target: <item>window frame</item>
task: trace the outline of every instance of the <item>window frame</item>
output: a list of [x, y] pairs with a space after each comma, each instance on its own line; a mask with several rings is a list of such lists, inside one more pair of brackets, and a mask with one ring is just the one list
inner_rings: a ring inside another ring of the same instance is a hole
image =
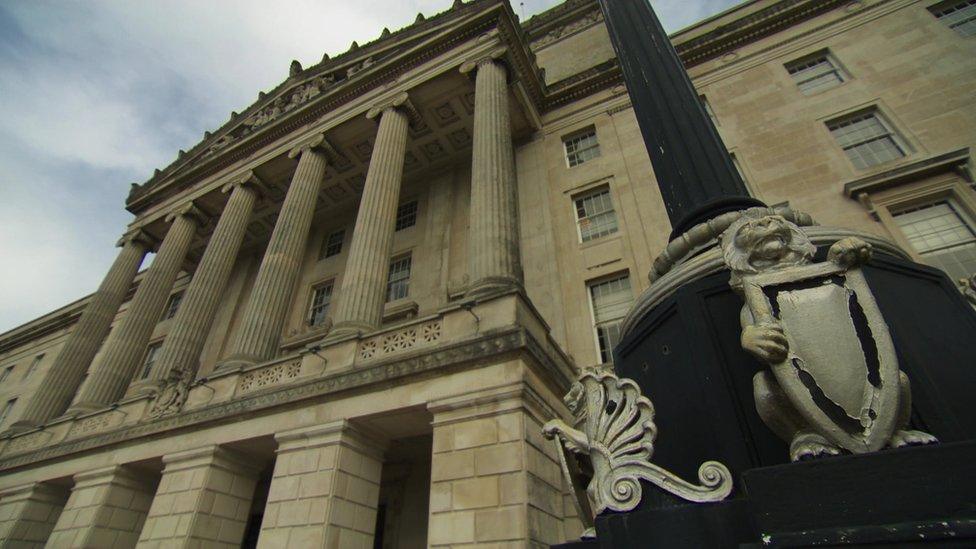
[[[344, 227], [332, 231], [325, 235], [319, 253], [319, 260], [327, 259], [341, 254], [344, 248], [344, 244], [346, 237], [346, 229]], [[337, 235], [340, 235], [338, 241], [333, 243], [332, 238]], [[329, 251], [336, 245], [338, 249], [333, 252]]]
[[[410, 294], [410, 283], [412, 276], [412, 251], [395, 255], [391, 258], [388, 266], [386, 296], [385, 304], [408, 298]], [[406, 276], [395, 280], [393, 279], [394, 273], [393, 267], [399, 262], [407, 261]], [[405, 288], [402, 295], [394, 297], [392, 292], [393, 284], [402, 283]]]
[[[563, 155], [567, 168], [575, 168], [602, 156], [602, 152], [598, 134], [594, 125], [591, 125], [566, 135], [561, 138]], [[570, 146], [572, 141], [589, 137], [592, 136], [593, 144], [584, 148], [570, 152]], [[578, 155], [585, 150], [587, 152], [595, 150], [595, 154], [574, 163], [570, 155]]]
[[[941, 270], [951, 277], [951, 274], [930, 258], [936, 252], [943, 251], [962, 246], [976, 243], [976, 216], [967, 207], [965, 201], [957, 199], [954, 193], [937, 193], [922, 198], [893, 205], [887, 207], [887, 212], [891, 219], [892, 229], [898, 232], [898, 239], [920, 262]], [[920, 250], [912, 244], [910, 235], [906, 233], [902, 224], [898, 220], [898, 216], [908, 213], [945, 203], [950, 210], [969, 231], [973, 238], [971, 242], [958, 243], [954, 245], [937, 249]], [[974, 272], [966, 275], [971, 276]]]
[[158, 359], [159, 352], [163, 345], [163, 339], [147, 344], [146, 352], [143, 358], [143, 362], [140, 369], [140, 380], [148, 379]]
[[8, 399], [0, 410], [0, 426], [3, 426], [11, 415], [11, 413], [15, 406], [18, 400], [19, 396]]
[[[397, 232], [416, 226], [419, 215], [419, 202], [416, 198], [402, 202], [398, 205], [395, 220], [395, 232]], [[412, 207], [412, 211], [404, 211]], [[410, 224], [405, 224], [408, 219]]]
[[29, 365], [22, 378], [23, 381], [29, 379], [45, 356], [45, 353], [40, 353], [34, 357]]
[[[927, 10], [942, 27], [953, 32], [953, 34], [962, 38], [971, 38], [976, 37], [976, 0], [947, 0], [945, 1], [936, 3], [927, 7]], [[974, 11], [973, 16], [959, 23], [953, 25], [944, 20], [947, 15], [946, 10], [951, 10], [962, 4], [968, 4]], [[974, 32], [967, 34], [960, 31], [959, 27], [968, 28], [967, 24], [972, 24]]]
[[2, 370], [0, 370], [0, 383], [4, 382], [11, 378], [15, 368], [17, 364], [13, 364], [6, 367]]
[[[822, 119], [824, 126], [834, 146], [842, 152], [854, 170], [862, 172], [876, 169], [882, 166], [889, 166], [910, 157], [915, 151], [908, 140], [891, 119], [877, 104], [866, 107], [835, 115]], [[848, 151], [880, 139], [876, 136], [848, 146], [842, 145], [835, 132], [843, 124], [848, 124], [870, 115], [874, 117], [886, 132], [883, 137], [890, 138], [897, 149], [901, 152], [901, 156], [875, 164], [864, 166], [859, 166]]]
[[[333, 277], [314, 284], [310, 288], [308, 302], [305, 315], [304, 324], [307, 328], [313, 329], [318, 328], [326, 324], [331, 307], [331, 303], [335, 290], [336, 278]], [[327, 287], [329, 288], [327, 297], [328, 301], [324, 304], [325, 310], [319, 323], [313, 323], [315, 313], [315, 309], [323, 306], [323, 304], [316, 304], [316, 297], [318, 290], [322, 289]]]
[[[849, 72], [837, 59], [829, 49], [823, 49], [794, 59], [782, 64], [794, 85], [795, 89], [805, 96], [813, 96], [842, 86], [852, 79]], [[831, 70], [822, 72], [804, 79], [798, 78], [799, 74], [816, 66], [812, 65], [801, 68], [800, 67], [822, 59], [830, 66]], [[840, 81], [828, 87], [820, 87], [809, 89], [803, 86], [833, 72]]]
[[185, 291], [181, 290], [173, 293], [168, 297], [162, 321], [164, 321], [171, 319], [176, 315], [183, 300]]
[[593, 342], [595, 347], [596, 357], [598, 364], [613, 364], [613, 346], [606, 350], [608, 360], [605, 360], [604, 351], [601, 347], [600, 338], [600, 325], [614, 323], [619, 327], [626, 315], [613, 319], [598, 323], [595, 300], [593, 294], [593, 288], [605, 284], [626, 278], [630, 292], [630, 306], [632, 306], [634, 299], [634, 288], [629, 270], [624, 270], [613, 273], [586, 281], [585, 286], [591, 321]]
[[[617, 214], [616, 203], [612, 189], [609, 181], [586, 188], [574, 194], [570, 195], [571, 204], [575, 221], [578, 244], [589, 244], [610, 238], [621, 232], [620, 220]], [[580, 215], [578, 202], [605, 193], [610, 203], [610, 209], [594, 214], [592, 217], [608, 214], [612, 214], [614, 227], [611, 232], [604, 234], [600, 234], [588, 238], [584, 238], [582, 226], [582, 221], [588, 218], [581, 218]]]

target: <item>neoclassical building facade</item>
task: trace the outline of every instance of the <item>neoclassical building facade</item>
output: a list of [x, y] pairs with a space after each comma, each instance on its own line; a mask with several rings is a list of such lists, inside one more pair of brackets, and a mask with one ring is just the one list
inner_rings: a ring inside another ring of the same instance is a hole
[[[445, 10], [309, 67], [291, 62], [288, 78], [132, 190], [124, 206], [135, 216], [120, 240], [117, 258], [93, 294], [0, 336], [0, 547], [543, 547], [577, 537], [581, 529], [553, 447], [540, 433], [544, 421], [569, 415], [561, 399], [581, 369], [609, 364], [622, 320], [667, 242], [670, 227], [599, 9], [593, 0], [571, 0], [521, 23], [505, 0], [456, 1]], [[769, 205], [801, 209], [822, 224], [873, 233], [956, 279], [976, 273], [976, 204], [970, 154], [976, 143], [976, 3], [972, 0], [751, 0], [671, 36], [751, 192]]]

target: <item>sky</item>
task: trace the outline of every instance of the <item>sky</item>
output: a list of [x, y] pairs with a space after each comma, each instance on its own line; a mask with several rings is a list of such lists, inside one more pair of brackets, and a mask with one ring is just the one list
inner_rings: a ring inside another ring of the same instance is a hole
[[[4, 0], [0, 5], [0, 98], [5, 109], [0, 118], [0, 332], [7, 331], [95, 291], [116, 256], [115, 244], [132, 218], [123, 205], [132, 182], [142, 182], [175, 159], [178, 149], [190, 150], [207, 131], [221, 127], [233, 110], [242, 111], [256, 99], [259, 90], [270, 90], [285, 78], [292, 58], [307, 67], [320, 61], [323, 53], [340, 54], [355, 40], [361, 44], [374, 40], [385, 26], [394, 30], [411, 24], [419, 11], [429, 16], [448, 9], [453, 0], [293, 0], [270, 2], [263, 0]], [[675, 31], [736, 4], [736, 0], [652, 0], [667, 30]], [[510, 0], [522, 20], [558, 4], [560, 0]]]

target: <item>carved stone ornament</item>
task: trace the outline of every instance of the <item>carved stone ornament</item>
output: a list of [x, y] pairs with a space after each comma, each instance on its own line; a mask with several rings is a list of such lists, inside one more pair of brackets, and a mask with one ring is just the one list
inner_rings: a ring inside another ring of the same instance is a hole
[[725, 262], [732, 272], [730, 285], [743, 296], [741, 347], [770, 367], [756, 374], [753, 380], [756, 408], [766, 425], [790, 445], [790, 459], [796, 460], [830, 454], [875, 452], [883, 448], [932, 443], [937, 439], [924, 432], [907, 430], [911, 411], [909, 379], [900, 371], [890, 333], [859, 266], [871, 258], [871, 245], [856, 237], [847, 237], [831, 245], [826, 263], [812, 263], [816, 248], [802, 229], [783, 217], [760, 210], [748, 210], [722, 234], [721, 243]]
[[959, 288], [970, 305], [976, 308], [976, 274], [974, 274], [968, 278], [963, 278], [959, 280]]
[[[606, 510], [624, 512], [632, 510], [640, 503], [642, 492], [641, 480], [649, 482], [669, 493], [691, 502], [712, 502], [724, 499], [731, 493], [733, 483], [731, 473], [723, 464], [713, 461], [703, 462], [698, 471], [700, 485], [690, 483], [651, 463], [657, 431], [654, 421], [654, 408], [649, 399], [642, 395], [637, 384], [630, 379], [621, 379], [609, 372], [588, 371], [581, 376], [564, 399], [575, 417], [578, 430], [557, 419], [547, 422], [542, 429], [545, 437], [556, 440], [564, 474], [577, 493], [577, 503], [581, 517], [592, 536], [592, 517]], [[592, 477], [584, 493], [577, 481], [579, 477], [573, 470], [577, 460], [566, 451], [588, 457], [592, 468]]]
[[156, 396], [148, 415], [151, 420], [178, 413], [181, 411], [187, 399], [192, 375], [187, 368], [176, 368], [170, 371], [162, 387]]

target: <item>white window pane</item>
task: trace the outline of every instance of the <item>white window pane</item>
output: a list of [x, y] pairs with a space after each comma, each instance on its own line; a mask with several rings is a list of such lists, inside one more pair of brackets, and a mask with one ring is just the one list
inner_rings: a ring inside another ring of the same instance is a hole
[[619, 341], [620, 333], [620, 324], [630, 307], [633, 298], [628, 275], [624, 276], [596, 283], [590, 285], [591, 300], [594, 317], [594, 324], [601, 362], [608, 363], [612, 361], [612, 348]]
[[568, 163], [570, 167], [574, 167], [600, 155], [599, 145], [594, 129], [587, 132], [564, 140], [564, 144]]
[[416, 223], [418, 205], [417, 201], [413, 201], [403, 204], [398, 207], [396, 221], [395, 230], [398, 231], [415, 225]]
[[387, 302], [404, 298], [409, 295], [409, 284], [412, 259], [410, 255], [392, 260], [390, 265], [388, 277], [387, 294]]
[[317, 326], [323, 323], [327, 316], [330, 305], [334, 285], [332, 281], [318, 286], [313, 291], [307, 323], [311, 326]]
[[933, 9], [933, 14], [937, 16], [942, 22], [962, 36], [967, 37], [976, 35], [976, 0], [964, 0]]
[[892, 133], [874, 112], [827, 123], [828, 127], [840, 146], [844, 149], [851, 162], [858, 168], [862, 169], [894, 160], [905, 156], [905, 152], [895, 139]]
[[613, 209], [612, 199], [608, 188], [604, 188], [575, 199], [576, 209], [581, 241], [584, 242], [617, 232], [618, 226], [616, 215]]
[[826, 54], [817, 57], [788, 64], [787, 68], [802, 93], [808, 95], [837, 86], [845, 81], [845, 77], [835, 63]]
[[907, 238], [912, 247], [931, 264], [944, 270], [954, 280], [970, 276], [976, 272], [976, 233], [970, 223], [959, 211], [956, 205], [949, 199], [902, 211], [894, 214], [894, 219]]

